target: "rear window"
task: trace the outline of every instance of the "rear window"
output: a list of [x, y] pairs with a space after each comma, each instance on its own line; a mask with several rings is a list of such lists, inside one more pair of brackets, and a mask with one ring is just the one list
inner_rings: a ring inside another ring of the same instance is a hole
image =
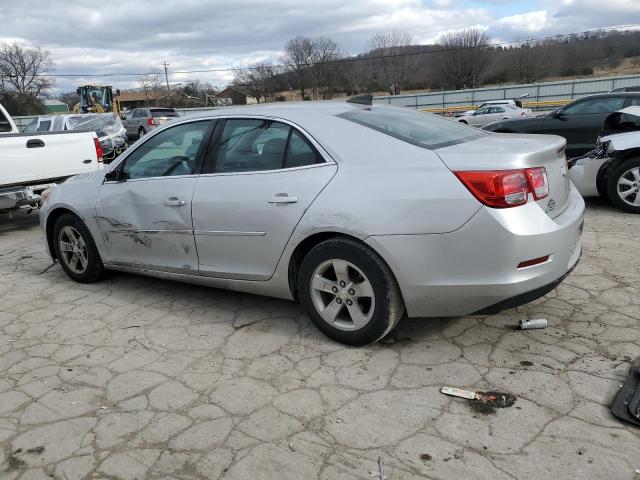
[[429, 149], [435, 149], [466, 142], [488, 135], [487, 133], [466, 125], [434, 115], [416, 111], [408, 108], [395, 107], [372, 107], [372, 108], [353, 110], [337, 116], [346, 119], [414, 145]]
[[152, 109], [151, 112], [152, 117], [176, 117], [180, 116], [178, 114], [175, 110], [171, 109]]

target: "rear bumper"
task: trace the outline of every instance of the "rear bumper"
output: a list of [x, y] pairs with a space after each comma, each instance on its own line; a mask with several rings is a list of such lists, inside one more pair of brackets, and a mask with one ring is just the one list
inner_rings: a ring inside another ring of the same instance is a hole
[[[553, 219], [546, 215], [538, 203], [530, 202], [521, 207], [506, 209], [483, 208], [461, 228], [451, 233], [431, 235], [394, 235], [369, 237], [366, 241], [383, 256], [393, 271], [401, 289], [408, 315], [415, 317], [463, 316], [489, 309], [502, 309], [524, 303], [545, 294], [559, 284], [578, 261], [582, 252], [581, 235], [584, 210], [584, 199], [572, 185], [568, 204], [563, 213]], [[519, 262], [550, 255], [550, 259], [541, 264], [518, 269]]]

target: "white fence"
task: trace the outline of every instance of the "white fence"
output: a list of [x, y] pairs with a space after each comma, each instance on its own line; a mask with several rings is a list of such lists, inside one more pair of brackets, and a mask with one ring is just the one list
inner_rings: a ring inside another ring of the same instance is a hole
[[546, 102], [560, 100], [571, 100], [598, 93], [605, 93], [616, 88], [634, 86], [640, 86], [640, 75], [626, 75], [628, 76], [606, 77], [517, 85], [512, 85], [464, 90], [432, 92], [428, 93], [391, 96], [378, 96], [373, 99], [374, 104], [386, 104], [411, 107], [418, 109], [443, 109], [464, 106], [474, 106], [486, 101], [518, 98], [527, 94], [526, 102]]

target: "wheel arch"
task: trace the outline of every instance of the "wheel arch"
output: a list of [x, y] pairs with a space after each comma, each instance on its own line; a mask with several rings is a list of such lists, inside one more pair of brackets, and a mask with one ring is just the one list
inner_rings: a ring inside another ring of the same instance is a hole
[[[289, 258], [288, 271], [288, 283], [291, 294], [295, 300], [298, 300], [298, 272], [303, 258], [317, 245], [329, 239], [338, 238], [348, 239], [358, 243], [371, 250], [386, 264], [398, 284], [398, 279], [394, 270], [382, 254], [361, 238], [347, 233], [336, 231], [325, 231], [314, 233], [299, 241]], [[400, 288], [400, 294], [402, 298], [402, 292]]]
[[63, 207], [57, 207], [48, 214], [46, 221], [45, 231], [47, 244], [51, 256], [55, 261], [57, 258], [54, 244], [53, 233], [53, 229], [56, 222], [62, 215], [66, 214], [70, 214], [75, 216], [82, 221], [81, 217], [75, 212], [70, 209]]

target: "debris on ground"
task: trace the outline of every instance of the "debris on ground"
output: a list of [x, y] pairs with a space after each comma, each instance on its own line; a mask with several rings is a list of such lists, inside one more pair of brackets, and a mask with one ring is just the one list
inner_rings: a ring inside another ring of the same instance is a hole
[[508, 393], [491, 391], [483, 392], [477, 392], [450, 387], [443, 387], [440, 392], [447, 395], [454, 396], [471, 400], [470, 404], [473, 411], [482, 414], [494, 414], [500, 408], [507, 408], [512, 406], [517, 399], [514, 395]]
[[538, 329], [542, 329], [547, 328], [548, 324], [547, 319], [535, 319], [531, 320], [519, 320], [519, 327], [521, 330]]
[[640, 425], [640, 356], [631, 365], [627, 378], [617, 394], [611, 407], [612, 414], [618, 418], [628, 422]]
[[384, 480], [389, 478], [384, 474], [384, 465], [381, 457], [378, 457], [378, 471], [371, 471], [370, 473], [371, 477], [374, 477], [379, 479], [380, 480]]

